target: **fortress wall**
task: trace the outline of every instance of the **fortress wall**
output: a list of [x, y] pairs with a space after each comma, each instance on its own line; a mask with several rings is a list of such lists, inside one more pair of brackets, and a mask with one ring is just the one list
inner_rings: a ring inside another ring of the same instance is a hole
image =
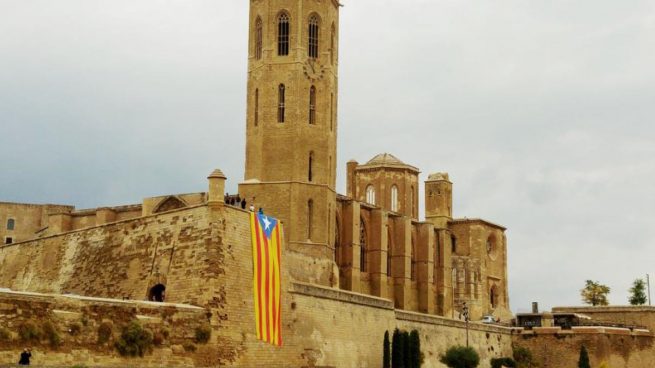
[[570, 331], [562, 331], [557, 328], [535, 328], [535, 333], [525, 333], [515, 335], [513, 340], [515, 345], [529, 349], [539, 367], [571, 367], [577, 364], [581, 347], [584, 345], [588, 351], [591, 367], [598, 367], [603, 363], [612, 368], [652, 368], [655, 360], [655, 337], [646, 331], [636, 331], [631, 333], [628, 329], [593, 327], [574, 328]]
[[643, 326], [647, 328], [651, 331], [655, 331], [655, 307], [649, 306], [598, 306], [594, 307], [590, 306], [580, 306], [576, 307], [556, 307], [552, 309], [552, 313], [577, 313], [589, 316], [594, 322], [613, 323], [635, 326]]
[[[122, 367], [139, 365], [139, 367], [190, 366], [201, 362], [202, 355], [188, 352], [184, 349], [184, 345], [194, 344], [200, 352], [207, 347], [194, 341], [195, 329], [206, 324], [205, 310], [201, 308], [184, 305], [102, 299], [17, 292], [0, 291], [0, 328], [12, 336], [8, 339], [0, 339], [0, 365], [16, 363], [23, 348], [30, 347], [33, 351], [32, 364], [36, 366], [72, 366], [78, 364], [89, 366], [107, 366]], [[161, 344], [153, 347], [153, 352], [142, 358], [128, 358], [120, 356], [114, 348], [114, 344], [121, 334], [123, 326], [137, 319], [142, 325], [156, 335], [163, 337]], [[19, 336], [20, 328], [32, 323], [33, 328], [41, 331], [43, 336], [40, 340], [22, 341]], [[98, 344], [98, 331], [101, 324], [109, 321], [114, 334], [107, 343]], [[59, 347], [53, 348], [49, 339], [42, 330], [45, 323], [51, 323], [61, 340]]]
[[0, 286], [15, 290], [62, 294], [70, 293], [88, 296], [142, 300], [146, 299], [150, 287], [158, 283], [166, 284], [166, 301], [194, 304], [208, 303], [214, 289], [212, 284], [201, 279], [215, 279], [220, 271], [215, 264], [220, 259], [219, 248], [206, 245], [219, 242], [208, 223], [206, 206], [191, 208], [56, 235], [0, 248]]

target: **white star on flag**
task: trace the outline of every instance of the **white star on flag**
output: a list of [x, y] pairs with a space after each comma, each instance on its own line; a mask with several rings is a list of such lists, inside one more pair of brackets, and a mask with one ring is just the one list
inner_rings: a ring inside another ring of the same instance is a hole
[[263, 221], [265, 225], [265, 229], [268, 230], [271, 224], [271, 221], [269, 221], [267, 216], [264, 216]]

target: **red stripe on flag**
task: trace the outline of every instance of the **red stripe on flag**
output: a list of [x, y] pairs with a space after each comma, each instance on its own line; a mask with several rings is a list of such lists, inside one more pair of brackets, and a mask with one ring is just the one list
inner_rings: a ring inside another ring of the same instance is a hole
[[264, 337], [262, 327], [263, 323], [262, 312], [262, 297], [261, 293], [262, 275], [262, 253], [261, 249], [262, 245], [260, 240], [261, 230], [259, 225], [259, 221], [257, 215], [255, 215], [255, 232], [257, 240], [257, 287], [258, 301], [257, 299], [259, 314], [258, 318], [259, 320], [259, 333], [262, 338]]
[[[280, 283], [280, 288], [282, 284], [281, 276], [282, 278], [281, 269], [281, 244], [282, 246], [280, 235], [280, 229], [278, 224], [278, 228], [276, 229], [277, 247], [277, 261]], [[282, 347], [281, 328], [281, 301], [280, 301], [278, 310], [277, 321], [278, 335], [277, 333], [278, 338], [277, 345]], [[281, 292], [280, 297], [281, 299]]]
[[271, 342], [270, 330], [271, 326], [270, 316], [269, 312], [271, 304], [270, 295], [270, 268], [270, 246], [267, 239], [264, 234], [264, 245], [265, 249], [264, 253], [265, 257], [265, 303], [266, 337], [266, 342]]

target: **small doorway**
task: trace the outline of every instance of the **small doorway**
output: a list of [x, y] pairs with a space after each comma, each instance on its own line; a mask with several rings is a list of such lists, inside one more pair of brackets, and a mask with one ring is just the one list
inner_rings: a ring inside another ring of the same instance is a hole
[[164, 302], [165, 300], [165, 292], [166, 288], [165, 285], [161, 284], [157, 284], [151, 288], [148, 294], [148, 299], [149, 301], [160, 302]]

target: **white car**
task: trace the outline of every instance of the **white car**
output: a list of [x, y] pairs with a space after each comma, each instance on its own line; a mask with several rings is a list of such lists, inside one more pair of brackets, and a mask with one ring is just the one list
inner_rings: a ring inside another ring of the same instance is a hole
[[482, 323], [489, 324], [496, 323], [496, 321], [495, 317], [490, 315], [485, 315], [487, 316], [483, 316], [483, 317], [481, 320]]

